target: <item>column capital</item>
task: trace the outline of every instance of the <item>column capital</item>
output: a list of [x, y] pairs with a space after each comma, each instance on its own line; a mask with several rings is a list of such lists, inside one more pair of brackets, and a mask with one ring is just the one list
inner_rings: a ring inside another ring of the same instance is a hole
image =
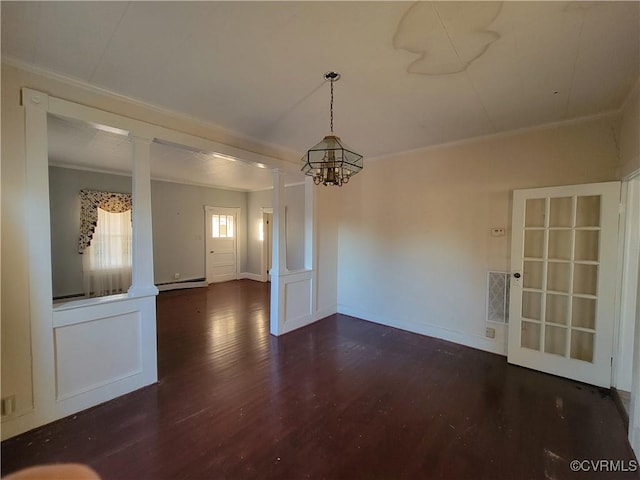
[[49, 107], [49, 97], [47, 94], [34, 90], [27, 88], [22, 88], [21, 92], [22, 96], [22, 105], [29, 108], [36, 108], [42, 110], [48, 111]]

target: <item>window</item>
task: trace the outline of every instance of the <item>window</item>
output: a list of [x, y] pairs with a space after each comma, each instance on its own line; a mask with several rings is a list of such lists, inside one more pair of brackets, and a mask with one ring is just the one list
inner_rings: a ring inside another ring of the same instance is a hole
[[131, 210], [120, 213], [110, 213], [98, 207], [98, 217], [96, 227], [89, 247], [83, 253], [83, 265], [85, 289], [85, 296], [102, 296], [126, 292], [131, 283], [131, 268], [132, 264], [131, 245], [132, 234], [131, 219]]
[[223, 215], [214, 214], [212, 217], [212, 238], [234, 238], [234, 217], [231, 215]]

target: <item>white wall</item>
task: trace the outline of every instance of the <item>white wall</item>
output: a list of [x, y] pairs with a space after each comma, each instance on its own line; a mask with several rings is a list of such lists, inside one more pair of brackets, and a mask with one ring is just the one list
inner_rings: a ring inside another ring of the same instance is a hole
[[488, 270], [509, 270], [510, 237], [490, 237], [491, 227], [505, 227], [509, 233], [511, 218], [511, 194], [513, 189], [616, 180], [618, 161], [611, 120], [604, 120], [484, 139], [462, 144], [430, 149], [367, 162], [365, 170], [340, 191], [341, 210], [338, 244], [338, 311], [392, 326], [447, 339], [501, 353], [505, 352], [504, 332], [498, 330], [496, 340], [485, 339], [486, 297], [486, 274]]

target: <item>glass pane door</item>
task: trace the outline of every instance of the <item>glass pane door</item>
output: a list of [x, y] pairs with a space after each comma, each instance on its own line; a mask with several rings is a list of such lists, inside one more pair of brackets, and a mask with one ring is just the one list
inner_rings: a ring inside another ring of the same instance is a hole
[[599, 195], [580, 196], [580, 195], [561, 197], [531, 198], [525, 201], [524, 247], [522, 275], [521, 332], [521, 347], [563, 357], [589, 362], [593, 361], [595, 338], [595, 319], [599, 262], [600, 209], [601, 199]]
[[603, 387], [611, 386], [611, 362], [617, 273], [618, 221], [620, 190], [620, 182], [549, 187], [514, 191], [511, 256], [512, 273], [510, 294], [508, 341], [508, 362]]

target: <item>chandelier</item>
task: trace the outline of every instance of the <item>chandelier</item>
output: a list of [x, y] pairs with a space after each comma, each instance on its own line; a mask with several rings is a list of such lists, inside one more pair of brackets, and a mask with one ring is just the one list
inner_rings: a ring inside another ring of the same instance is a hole
[[335, 72], [329, 72], [324, 75], [325, 80], [329, 80], [331, 88], [330, 113], [330, 135], [325, 136], [321, 142], [309, 149], [302, 159], [304, 164], [301, 170], [307, 175], [313, 177], [314, 184], [333, 185], [341, 186], [349, 182], [350, 177], [361, 171], [363, 167], [363, 156], [355, 152], [344, 143], [333, 131], [333, 115], [334, 83], [340, 79], [340, 74]]

